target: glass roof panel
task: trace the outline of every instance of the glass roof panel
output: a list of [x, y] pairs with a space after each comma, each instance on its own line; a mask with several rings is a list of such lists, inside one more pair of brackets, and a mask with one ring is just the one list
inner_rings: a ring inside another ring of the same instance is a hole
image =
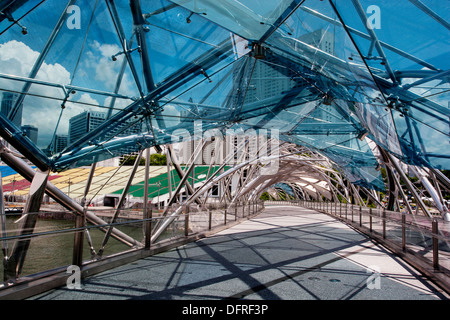
[[176, 3], [194, 13], [203, 16], [211, 21], [216, 23], [222, 27], [248, 40], [258, 40], [273, 27], [277, 26], [280, 19], [290, 7], [301, 1], [285, 0], [275, 1], [253, 0], [242, 1], [232, 0], [215, 1], [203, 0], [175, 0], [171, 2]]
[[375, 170], [376, 160], [365, 141], [366, 137], [407, 163], [450, 170], [450, 150], [442, 147], [449, 142], [450, 14], [449, 1], [378, 1], [374, 4], [367, 0], [334, 1], [190, 0], [159, 1], [17, 0], [0, 3], [0, 79], [1, 100], [0, 123], [7, 133], [3, 134], [17, 146], [24, 146], [44, 165], [56, 170], [83, 165], [160, 144], [172, 143], [184, 137], [194, 138], [210, 129], [278, 130], [282, 138], [314, 149], [330, 157], [355, 183], [380, 188], [380, 174]]

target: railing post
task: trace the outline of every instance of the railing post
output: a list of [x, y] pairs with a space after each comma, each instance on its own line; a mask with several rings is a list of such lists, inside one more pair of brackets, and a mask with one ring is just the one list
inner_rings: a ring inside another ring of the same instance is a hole
[[212, 213], [210, 209], [208, 209], [208, 215], [209, 219], [208, 226], [208, 230], [211, 230], [212, 224]]
[[227, 208], [225, 208], [224, 211], [224, 225], [228, 224], [227, 223]]
[[148, 212], [146, 216], [146, 219], [150, 219], [146, 221], [145, 241], [145, 246], [146, 248], [150, 248], [151, 244], [151, 239], [153, 216], [152, 208], [147, 209]]
[[432, 240], [433, 256], [433, 266], [435, 270], [439, 269], [439, 242], [437, 237], [436, 237], [438, 234], [438, 222], [436, 218], [434, 218], [432, 222], [432, 230], [433, 236]]
[[235, 221], [237, 221], [238, 208], [238, 204], [236, 201], [235, 203]]
[[348, 217], [347, 213], [348, 209], [348, 205], [346, 202], [345, 207], [345, 217], [346, 221]]
[[403, 213], [402, 216], [402, 250], [405, 251], [406, 251], [406, 213]]
[[372, 207], [370, 207], [369, 210], [369, 222], [370, 220], [369, 225], [369, 229], [371, 233], [372, 231]]
[[[81, 230], [83, 231], [79, 231], [75, 232], [74, 241], [73, 254], [72, 265], [76, 265], [81, 267], [82, 263], [83, 243], [83, 239], [85, 234], [85, 230]], [[75, 228], [80, 228], [85, 227], [85, 220], [84, 215], [77, 215], [75, 219]]]
[[[38, 170], [32, 180], [27, 200], [25, 204], [20, 222], [16, 222], [18, 225], [18, 235], [27, 237], [26, 236], [33, 233], [38, 217], [38, 215], [44, 194], [49, 174], [49, 170], [45, 171]], [[14, 242], [8, 259], [4, 261], [4, 280], [16, 279], [21, 273], [30, 244], [32, 238], [18, 239]], [[77, 232], [75, 236], [82, 239], [80, 236], [81, 232]], [[81, 260], [82, 252], [78, 252]], [[76, 261], [76, 256], [72, 258]], [[76, 255], [75, 249], [73, 254]]]
[[383, 232], [383, 239], [386, 239], [386, 211], [384, 207], [383, 212], [382, 218]]
[[359, 220], [360, 228], [362, 225], [362, 208], [363, 207], [359, 206]]
[[185, 236], [187, 237], [189, 233], [189, 207], [186, 206], [185, 211]]

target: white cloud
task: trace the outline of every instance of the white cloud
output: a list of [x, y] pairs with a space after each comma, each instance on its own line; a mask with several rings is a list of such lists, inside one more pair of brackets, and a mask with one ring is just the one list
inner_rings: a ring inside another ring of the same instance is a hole
[[[95, 87], [96, 88], [104, 90], [113, 91], [116, 85], [117, 80], [122, 64], [124, 58], [123, 54], [117, 56], [117, 60], [113, 61], [111, 57], [123, 50], [118, 45], [112, 44], [101, 44], [95, 40], [89, 45], [89, 50], [85, 54], [85, 58], [83, 62], [83, 68], [89, 70], [85, 75], [96, 82]], [[119, 93], [127, 95], [133, 95], [133, 92], [136, 92], [136, 87], [135, 85], [126, 72], [123, 77]]]
[[[22, 124], [30, 124], [36, 126], [39, 130], [39, 138], [38, 145], [46, 142], [53, 133], [59, 115], [60, 105], [59, 100], [42, 98], [42, 97], [63, 98], [63, 93], [61, 89], [42, 85], [33, 84], [28, 91], [29, 95], [24, 99], [22, 119]], [[24, 77], [28, 77], [39, 54], [38, 52], [33, 50], [24, 43], [13, 40], [0, 45], [0, 72], [11, 75]], [[61, 64], [49, 64], [44, 62], [40, 68], [36, 78], [42, 80], [64, 84], [70, 83], [70, 73]], [[20, 92], [23, 90], [24, 82], [5, 79], [0, 79], [0, 89]]]
[[[33, 84], [29, 90], [29, 95], [24, 99], [22, 124], [30, 124], [36, 126], [39, 131], [38, 145], [45, 148], [53, 135], [61, 110], [61, 104], [65, 95], [63, 89], [43, 85]], [[89, 52], [88, 60], [91, 62], [83, 65], [83, 69], [78, 70], [78, 75], [85, 75], [93, 80], [104, 84], [109, 89], [114, 88], [117, 75], [114, 68], [120, 68], [120, 63], [115, 66], [109, 57], [118, 51], [118, 47], [111, 45], [101, 45], [96, 40], [93, 44], [94, 52]], [[0, 44], [0, 72], [6, 74], [15, 76], [28, 77], [39, 54], [24, 43], [14, 40]], [[106, 110], [95, 108], [95, 105], [102, 105], [107, 102], [109, 106], [110, 98], [99, 97], [104, 101], [99, 101], [87, 93], [79, 92], [69, 98], [80, 103], [67, 102], [65, 106], [57, 132], [59, 134], [68, 134], [69, 118], [86, 110], [98, 109], [102, 111]], [[71, 74], [63, 65], [56, 63], [52, 64], [44, 62], [40, 68], [36, 78], [37, 79], [65, 85], [69, 84], [71, 80]], [[11, 91], [22, 92], [25, 82], [6, 79], [0, 79], [0, 92]], [[122, 106], [127, 102], [119, 102]], [[130, 83], [124, 83], [125, 87]]]

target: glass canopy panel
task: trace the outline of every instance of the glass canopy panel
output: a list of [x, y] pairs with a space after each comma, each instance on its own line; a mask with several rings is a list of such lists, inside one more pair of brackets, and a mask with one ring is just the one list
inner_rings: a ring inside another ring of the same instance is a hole
[[[131, 36], [122, 42], [109, 8], [103, 1], [91, 1], [85, 0], [85, 4], [79, 1], [76, 2], [81, 8], [81, 28], [77, 30], [69, 30], [63, 29], [63, 35], [60, 43], [56, 43], [62, 50], [55, 49], [59, 52], [65, 52], [71, 43], [76, 48], [72, 56], [67, 52], [66, 60], [76, 62], [72, 77], [72, 85], [130, 97], [139, 98], [142, 82], [140, 64], [135, 62], [140, 60], [139, 53], [136, 49], [135, 41], [131, 40]], [[98, 102], [103, 105], [108, 105], [107, 94], [104, 100]], [[124, 47], [130, 51], [128, 55], [124, 55]], [[66, 33], [76, 39], [70, 40]], [[136, 74], [132, 73], [134, 69]]]
[[[214, 94], [216, 88], [223, 89], [222, 85], [216, 87], [217, 84], [224, 84], [231, 71], [236, 59], [231, 40], [229, 37], [228, 42], [220, 49], [213, 48], [210, 55], [206, 54], [196, 59], [194, 65], [187, 65], [156, 88], [155, 92], [144, 98], [145, 102], [139, 100], [118, 111], [110, 118], [92, 132], [85, 136], [84, 140], [77, 144], [56, 160], [55, 167], [64, 168], [68, 165], [79, 165], [80, 161], [78, 158], [82, 158], [90, 154], [105, 157], [110, 156], [124, 150], [119, 143], [125, 143], [127, 148], [134, 144], [136, 150], [159, 144], [173, 143], [184, 139], [202, 137], [203, 131], [221, 126], [217, 121], [227, 121], [230, 114], [227, 109], [220, 107], [229, 94]], [[114, 139], [103, 136], [102, 132], [114, 133], [118, 126], [125, 126], [129, 123], [135, 121], [132, 119], [142, 119], [142, 127], [140, 133], [132, 134], [128, 137]], [[209, 105], [202, 103], [204, 99], [209, 99]], [[172, 82], [172, 77], [180, 80]], [[90, 156], [89, 161], [93, 161], [94, 157]], [[92, 144], [100, 144], [94, 148]], [[232, 80], [229, 75], [228, 82]], [[204, 65], [204, 69], [198, 68]]]
[[346, 178], [354, 184], [381, 191], [385, 190], [384, 183], [380, 171], [377, 171], [378, 163], [369, 146], [365, 140], [361, 141], [357, 139], [353, 139], [350, 148], [343, 146], [337, 145], [320, 152], [335, 162], [344, 173]]
[[402, 113], [394, 110], [395, 120], [405, 157], [405, 162], [414, 165], [432, 167], [439, 169], [446, 169], [450, 168], [449, 162], [450, 156], [449, 148], [447, 147], [450, 142], [448, 129], [450, 125], [450, 122], [443, 119], [439, 120], [434, 116], [428, 112], [423, 112], [416, 109]]
[[[0, 39], [0, 87], [2, 102], [1, 114], [6, 118], [10, 117], [11, 121], [20, 132], [22, 124], [30, 124], [31, 119], [27, 118], [30, 114], [30, 107], [29, 102], [36, 101], [35, 98], [30, 98], [25, 102], [26, 95], [32, 84], [28, 82], [28, 78], [35, 78], [38, 70], [36, 66], [41, 52], [45, 49], [45, 45], [66, 5], [60, 2], [46, 3], [40, 3], [39, 6], [36, 0], [25, 4], [18, 1], [16, 6], [12, 5], [16, 10], [7, 14], [12, 14], [15, 19], [22, 16], [20, 23], [27, 27], [27, 33], [22, 35], [22, 30], [17, 24], [10, 28], [6, 28], [1, 32]], [[61, 92], [57, 88], [40, 85], [35, 87], [31, 93], [36, 97], [42, 97], [49, 96], [56, 99], [61, 98]], [[58, 65], [52, 65], [44, 64], [43, 67], [48, 71], [47, 75], [56, 73], [61, 79], [68, 79], [69, 73]], [[46, 12], [58, 12], [47, 17], [46, 24], [42, 24], [42, 16], [46, 16]], [[51, 100], [46, 100], [48, 105]]]
[[355, 119], [354, 123], [359, 122], [361, 133], [368, 132], [373, 139], [393, 153], [401, 156], [401, 149], [395, 131], [395, 125], [386, 107], [386, 98], [373, 78], [359, 54], [358, 50], [339, 21], [334, 8], [327, 2], [320, 2], [307, 0], [267, 39], [267, 43], [288, 55], [296, 57], [298, 71], [300, 65], [309, 73], [300, 72], [304, 78], [308, 73], [314, 75], [310, 78], [313, 85], [322, 92], [324, 98], [337, 104]]
[[17, 35], [22, 34], [27, 34], [28, 30], [27, 26], [23, 24], [21, 20], [38, 5], [42, 2], [38, 0], [32, 1], [3, 1], [0, 5], [0, 11], [4, 12], [0, 16], [0, 36], [8, 29], [12, 28], [16, 29]]
[[267, 32], [272, 28], [277, 26], [280, 21], [286, 13], [291, 11], [293, 6], [301, 1], [295, 0], [285, 0], [275, 1], [253, 0], [242, 1], [232, 0], [215, 1], [207, 0], [173, 0], [173, 2], [182, 6], [191, 12], [203, 16], [207, 19], [236, 34], [248, 40], [258, 40]]
[[146, 37], [148, 52], [152, 73], [155, 83], [160, 83], [187, 65], [194, 63], [196, 59], [215, 48], [218, 48], [225, 43], [229, 42], [232, 35], [227, 31], [222, 28], [198, 15], [190, 15], [190, 11], [166, 1], [142, 2], [142, 10], [145, 18], [145, 27], [147, 28]]
[[351, 122], [352, 118], [336, 105], [333, 103], [329, 105], [321, 104], [312, 112], [308, 116], [296, 129], [291, 131], [289, 134], [296, 142], [312, 148], [329, 157], [344, 171], [348, 174], [352, 182], [368, 187], [382, 188], [382, 184], [378, 183], [379, 175], [375, 169], [377, 162], [365, 141], [360, 141], [360, 129]]
[[230, 105], [227, 104], [232, 90], [232, 76], [236, 62], [212, 75], [207, 78], [203, 75], [199, 76], [194, 80], [198, 81], [192, 88], [189, 84], [187, 91], [182, 87], [166, 98], [159, 100], [162, 111], [158, 114], [157, 119], [163, 120], [166, 128], [173, 130], [177, 128], [182, 128], [186, 129], [191, 126], [190, 134], [193, 134], [193, 127], [191, 127], [196, 121], [208, 126], [211, 124], [218, 124], [232, 120], [232, 114], [230, 109]]
[[244, 124], [250, 125], [256, 128], [275, 128], [286, 131], [296, 125], [296, 120], [300, 121], [313, 107], [309, 102], [321, 99], [322, 93], [310, 85], [311, 81], [299, 75], [303, 70], [299, 70], [293, 62], [274, 52], [267, 52], [265, 59], [256, 59], [251, 71], [251, 77], [247, 88], [243, 88], [245, 91], [243, 104], [239, 106], [240, 116]]
[[[375, 5], [369, 1], [363, 0], [352, 0], [350, 5], [337, 2], [336, 6], [344, 22], [347, 26], [365, 61], [371, 68], [376, 80], [383, 89], [390, 105], [402, 113], [409, 113], [410, 117], [415, 119], [429, 128], [436, 128], [440, 133], [435, 132], [431, 129], [424, 129], [430, 136], [424, 135], [421, 148], [410, 138], [408, 144], [417, 145], [413, 148], [423, 149], [433, 142], [438, 134], [445, 141], [449, 141], [448, 131], [441, 128], [448, 127], [449, 101], [449, 71], [450, 63], [448, 57], [450, 50], [450, 16], [447, 1], [388, 1], [380, 2]], [[442, 161], [437, 158], [428, 158], [428, 165], [442, 167]], [[413, 115], [417, 109], [426, 114], [419, 119]], [[407, 150], [404, 132], [402, 132], [402, 149]], [[441, 156], [448, 155], [447, 150], [439, 152]], [[411, 161], [411, 155], [407, 154], [404, 160]], [[415, 102], [420, 101], [420, 108]], [[401, 128], [403, 123], [396, 124]]]
[[[368, 0], [354, 0], [350, 1], [336, 1], [335, 5], [343, 21], [351, 31], [352, 36], [365, 58], [367, 63], [376, 70], [382, 70], [386, 75], [388, 63], [393, 70], [419, 70], [424, 68], [436, 70], [448, 70], [450, 66], [446, 53], [450, 51], [450, 43], [449, 39], [450, 33], [450, 15], [447, 2], [438, 0], [420, 1], [379, 1], [375, 2]], [[372, 44], [373, 40], [378, 40], [386, 59], [381, 54], [380, 48]], [[376, 38], [372, 37], [372, 31]]]
[[[448, 168], [449, 152], [441, 144], [449, 141], [449, 77], [448, 4], [441, 1], [377, 2], [375, 8], [369, 0], [333, 1], [261, 1], [256, 0], [236, 1], [119, 1], [113, 2], [80, 0], [75, 3], [80, 9], [80, 28], [68, 28], [75, 13], [68, 11], [59, 29], [53, 29], [71, 1], [15, 1], [14, 17], [27, 27], [28, 34], [23, 36], [21, 27], [0, 19], [0, 88], [3, 100], [0, 121], [6, 125], [16, 139], [38, 153], [44, 150], [50, 158], [44, 160], [55, 170], [82, 165], [158, 144], [172, 143], [176, 136], [195, 136], [211, 129], [279, 129], [285, 139], [320, 150], [328, 155], [358, 183], [379, 186], [379, 175], [374, 170], [377, 162], [362, 139], [366, 136], [408, 163]], [[90, 129], [62, 148], [64, 137], [69, 138], [70, 125], [87, 115], [98, 120]], [[380, 7], [381, 27], [369, 30], [361, 13], [376, 23], [376, 6]], [[5, 111], [17, 94], [25, 94], [14, 115]], [[261, 40], [266, 50], [260, 58], [252, 52], [250, 42]], [[143, 17], [136, 16], [135, 5], [140, 3]], [[38, 129], [37, 138], [33, 126]]]
[[[58, 7], [54, 4], [38, 6], [22, 20], [26, 23], [29, 17], [46, 16], [51, 23], [47, 26], [41, 23], [34, 28], [29, 30], [29, 34], [20, 38], [23, 42], [11, 41], [5, 44], [17, 43], [17, 53], [8, 60], [10, 68], [4, 70], [13, 75], [22, 76], [21, 81], [8, 79], [7, 84], [17, 86], [17, 91], [25, 93], [20, 109], [23, 124], [29, 131], [31, 126], [38, 138], [36, 143], [49, 157], [63, 150], [71, 140], [69, 131], [72, 118], [86, 111], [93, 112], [107, 113], [129, 104], [131, 100], [128, 96], [119, 94], [123, 92], [132, 95], [137, 93], [136, 86], [129, 78], [129, 69], [121, 71], [120, 64], [112, 63], [111, 54], [119, 49], [120, 43], [104, 6], [103, 2], [77, 1], [83, 9], [79, 11], [79, 24], [73, 28], [70, 23], [70, 9], [63, 6]], [[65, 16], [58, 28], [51, 28], [61, 16]], [[32, 50], [31, 47], [40, 46], [41, 53]], [[15, 65], [21, 68], [16, 72], [10, 69]], [[5, 48], [7, 53], [14, 53], [13, 48]], [[1, 38], [7, 39], [9, 29]], [[119, 76], [122, 80], [120, 85], [116, 85]], [[15, 64], [11, 63], [11, 59], [19, 60]], [[47, 28], [49, 34], [44, 33]], [[32, 33], [36, 31], [36, 38]], [[47, 116], [42, 116], [43, 111]], [[28, 57], [34, 57], [31, 61]], [[27, 82], [27, 76], [31, 79]]]
[[[336, 164], [337, 168], [345, 173], [345, 177], [352, 183], [380, 191], [384, 190], [384, 184], [380, 172], [376, 170], [378, 163], [369, 146], [365, 140], [361, 141], [355, 137], [351, 139], [352, 135], [345, 135], [343, 143], [334, 145], [321, 142], [319, 136], [311, 137], [310, 135], [306, 136], [294, 135], [281, 135], [281, 139], [296, 144], [305, 146], [327, 157]], [[323, 147], [322, 149], [317, 149], [316, 146]], [[329, 136], [324, 141], [330, 140]]]
[[351, 140], [357, 138], [360, 132], [359, 128], [354, 125], [349, 119], [348, 115], [341, 113], [341, 110], [334, 104], [326, 105], [320, 104], [313, 110], [308, 115], [296, 128], [290, 131], [290, 134], [295, 135], [312, 145], [317, 149], [323, 150], [323, 149], [337, 144], [345, 146], [349, 146]]
[[269, 37], [267, 41], [271, 46], [282, 49], [286, 55], [295, 56], [297, 63], [297, 69], [303, 78], [309, 77], [310, 83], [323, 93], [323, 97], [330, 103], [339, 107], [352, 117], [354, 125], [359, 128], [361, 134], [369, 133], [371, 138], [395, 154], [401, 156], [401, 148], [396, 135], [395, 126], [389, 111], [386, 107], [386, 100], [383, 93], [373, 78], [346, 31], [338, 20], [333, 8], [328, 2], [306, 1], [285, 22], [280, 28]]

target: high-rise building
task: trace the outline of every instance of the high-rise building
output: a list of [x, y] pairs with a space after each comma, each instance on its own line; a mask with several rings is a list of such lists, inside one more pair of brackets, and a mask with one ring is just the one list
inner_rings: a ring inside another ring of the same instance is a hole
[[[107, 115], [103, 112], [91, 111], [85, 111], [73, 117], [69, 121], [68, 143], [70, 144], [76, 141], [87, 133], [93, 130], [103, 123], [106, 119]], [[133, 118], [126, 121], [117, 125], [109, 131], [102, 139], [106, 139], [112, 138], [116, 136], [125, 136], [138, 133], [141, 131], [141, 122], [133, 123]]]
[[[2, 97], [1, 105], [1, 109], [0, 109], [4, 116], [7, 117], [10, 111], [11, 111], [15, 104], [17, 100], [18, 96], [18, 94], [9, 92], [3, 92]], [[12, 120], [13, 124], [20, 128], [22, 124], [22, 120], [23, 104], [21, 104], [18, 109], [13, 119]]]
[[68, 144], [68, 136], [66, 135], [55, 135], [55, 137], [53, 141], [52, 142], [51, 147], [50, 149], [53, 154], [61, 152]]
[[335, 38], [334, 34], [324, 29], [319, 29], [315, 31], [308, 33], [304, 35], [300, 36], [298, 40], [313, 46], [319, 49], [332, 55], [336, 54], [334, 53], [335, 42]]
[[80, 138], [100, 125], [106, 118], [106, 113], [103, 112], [86, 111], [73, 117], [69, 120], [69, 124], [68, 143], [71, 144], [78, 140]]
[[34, 127], [36, 126], [28, 125], [23, 125], [22, 128], [22, 132], [35, 144], [37, 144], [38, 136], [38, 128]]
[[[310, 84], [299, 79], [298, 71], [298, 67], [296, 63], [285, 58], [280, 54], [275, 59], [269, 55], [255, 64], [245, 98], [244, 106], [254, 102], [260, 102], [263, 100], [272, 98], [291, 91], [293, 92], [299, 89], [310, 86]], [[297, 39], [302, 42], [313, 46], [327, 53], [334, 55], [334, 35], [328, 31], [323, 29], [319, 29], [301, 36]], [[282, 64], [277, 60], [283, 60]], [[234, 76], [241, 76], [239, 73]]]

